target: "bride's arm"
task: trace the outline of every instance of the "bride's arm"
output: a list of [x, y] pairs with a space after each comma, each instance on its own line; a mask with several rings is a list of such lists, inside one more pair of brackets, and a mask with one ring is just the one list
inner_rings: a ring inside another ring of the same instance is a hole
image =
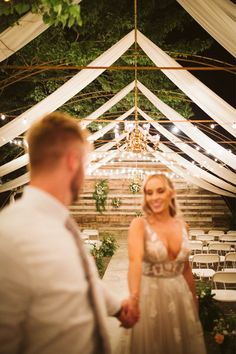
[[129, 230], [128, 237], [128, 249], [129, 261], [128, 280], [130, 295], [130, 304], [132, 312], [137, 316], [139, 316], [139, 297], [141, 281], [142, 265], [143, 256], [144, 252], [144, 222], [143, 218], [135, 218], [131, 223]]

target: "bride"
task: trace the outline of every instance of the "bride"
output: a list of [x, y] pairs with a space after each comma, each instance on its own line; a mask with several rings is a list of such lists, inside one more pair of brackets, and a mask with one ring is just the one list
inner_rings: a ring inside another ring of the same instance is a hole
[[198, 306], [191, 269], [188, 259], [189, 255], [188, 238], [186, 225], [181, 218], [176, 215], [175, 191], [172, 182], [163, 174], [156, 174], [148, 177], [144, 185], [144, 202], [143, 209], [146, 216], [133, 219], [130, 225], [128, 239], [129, 264], [128, 279], [130, 295], [129, 302], [129, 310], [133, 317], [139, 318], [137, 324], [133, 327], [131, 335], [131, 354], [205, 354], [206, 352], [202, 330], [198, 315]]

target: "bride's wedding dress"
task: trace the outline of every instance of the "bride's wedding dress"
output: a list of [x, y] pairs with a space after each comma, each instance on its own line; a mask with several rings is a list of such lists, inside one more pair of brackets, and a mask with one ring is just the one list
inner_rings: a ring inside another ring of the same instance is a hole
[[182, 274], [185, 262], [188, 258], [189, 254], [187, 231], [183, 227], [183, 241], [179, 252], [175, 260], [168, 260], [168, 252], [164, 244], [150, 225], [146, 221], [145, 230], [145, 252], [143, 266], [143, 272], [141, 284], [140, 301], [141, 316], [139, 321], [132, 330], [131, 337], [131, 354], [205, 354], [206, 352], [202, 329], [190, 289]]

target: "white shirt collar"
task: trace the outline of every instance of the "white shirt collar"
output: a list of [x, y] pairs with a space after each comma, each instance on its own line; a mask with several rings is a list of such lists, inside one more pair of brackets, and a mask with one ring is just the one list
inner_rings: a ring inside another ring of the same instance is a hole
[[67, 208], [57, 199], [53, 196], [45, 191], [39, 188], [31, 186], [28, 186], [24, 188], [23, 197], [21, 197], [28, 201], [29, 201], [34, 205], [45, 211], [50, 214], [50, 217], [54, 217], [58, 218], [63, 222], [65, 222], [69, 216], [69, 212]]

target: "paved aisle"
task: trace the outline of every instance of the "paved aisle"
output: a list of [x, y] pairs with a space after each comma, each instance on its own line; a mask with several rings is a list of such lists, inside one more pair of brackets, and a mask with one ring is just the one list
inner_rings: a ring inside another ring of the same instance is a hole
[[[128, 264], [127, 246], [127, 242], [122, 239], [119, 243], [119, 247], [115, 254], [112, 258], [104, 275], [103, 280], [108, 287], [113, 291], [122, 299], [127, 298], [128, 294], [127, 276]], [[110, 317], [108, 320], [109, 332], [111, 340], [113, 354], [124, 354], [128, 353], [128, 343], [130, 331], [120, 327], [119, 322], [117, 319]]]

